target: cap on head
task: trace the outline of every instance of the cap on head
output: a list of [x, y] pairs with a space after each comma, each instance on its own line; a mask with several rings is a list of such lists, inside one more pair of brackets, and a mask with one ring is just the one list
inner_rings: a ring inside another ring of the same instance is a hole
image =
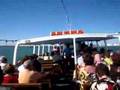
[[7, 58], [4, 56], [0, 56], [0, 62], [3, 63], [7, 63]]

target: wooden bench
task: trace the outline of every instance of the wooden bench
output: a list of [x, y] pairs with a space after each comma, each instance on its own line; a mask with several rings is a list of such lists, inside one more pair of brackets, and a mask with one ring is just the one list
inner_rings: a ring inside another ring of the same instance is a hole
[[41, 62], [41, 66], [43, 71], [46, 71], [52, 69], [53, 65], [53, 60], [45, 60]]
[[[42, 89], [46, 90], [50, 90], [52, 88], [51, 81], [50, 79], [45, 79], [43, 80], [39, 83], [31, 83], [27, 84], [13, 83], [2, 83], [0, 86], [1, 87], [3, 87], [7, 89], [3, 89], [5, 90], [9, 90], [7, 88], [10, 88], [10, 90], [28, 90], [26, 89], [33, 90], [44, 90]], [[0, 90], [1, 90], [1, 89], [0, 88]]]
[[[29, 89], [30, 90], [42, 90], [42, 84], [40, 83], [34, 83], [26, 84], [12, 83], [4, 83], [0, 85], [0, 87], [4, 87], [4, 90], [7, 90], [8, 90], [9, 87], [9, 90], [25, 90]], [[5, 88], [6, 88], [6, 89], [5, 89]]]

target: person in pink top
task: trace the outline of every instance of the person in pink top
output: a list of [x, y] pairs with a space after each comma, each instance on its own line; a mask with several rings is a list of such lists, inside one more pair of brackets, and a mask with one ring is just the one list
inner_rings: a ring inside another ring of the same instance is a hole
[[94, 59], [94, 64], [97, 65], [100, 63], [102, 63], [101, 56], [97, 51], [96, 47], [95, 49], [94, 47], [92, 55]]
[[85, 64], [84, 69], [88, 74], [95, 73], [94, 58], [93, 60], [93, 58], [90, 54], [86, 54], [86, 56], [85, 54], [83, 59]]
[[95, 65], [97, 65], [101, 63], [101, 61], [102, 63], [101, 58], [99, 53], [96, 53], [94, 56], [94, 61]]

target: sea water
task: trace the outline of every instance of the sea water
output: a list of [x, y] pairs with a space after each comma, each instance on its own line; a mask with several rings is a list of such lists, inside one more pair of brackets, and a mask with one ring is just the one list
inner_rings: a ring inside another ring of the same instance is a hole
[[[13, 59], [14, 46], [0, 46], [0, 56], [6, 56], [8, 60], [8, 63], [12, 63]], [[33, 52], [33, 47], [31, 46], [27, 47], [19, 47], [17, 51], [18, 51], [17, 54], [17, 60], [21, 60], [25, 55], [31, 55]], [[120, 50], [120, 46], [109, 46], [108, 49], [115, 51], [116, 51]], [[37, 46], [36, 49], [35, 53], [37, 54], [38, 50], [37, 52]], [[40, 48], [40, 54], [42, 50]], [[47, 51], [47, 48], [44, 49]]]
[[[0, 46], [0, 56], [4, 56], [8, 59], [8, 63], [12, 63], [13, 61], [14, 47], [15, 46]], [[24, 56], [28, 55], [32, 55], [33, 53], [33, 46], [26, 46], [28, 47], [24, 46], [19, 46], [17, 52], [17, 58], [16, 59], [17, 61], [23, 59]], [[36, 50], [35, 49], [35, 54], [37, 54], [38, 53], [37, 49], [38, 49], [37, 45], [35, 48]], [[46, 53], [48, 51], [48, 47], [46, 47], [44, 49]], [[39, 53], [43, 53], [42, 52], [42, 49], [41, 47]]]

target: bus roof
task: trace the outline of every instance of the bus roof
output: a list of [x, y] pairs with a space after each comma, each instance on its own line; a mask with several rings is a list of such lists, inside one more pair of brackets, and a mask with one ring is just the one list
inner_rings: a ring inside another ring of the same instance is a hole
[[117, 38], [117, 37], [109, 33], [85, 33], [83, 34], [79, 34], [65, 35], [51, 36], [42, 37], [27, 39], [20, 40], [19, 39], [18, 44], [30, 44], [28, 45], [32, 44], [35, 45], [39, 44], [37, 45], [42, 44], [50, 44], [61, 43], [59, 42], [63, 43], [67, 43], [72, 42], [72, 41], [75, 37], [76, 41], [98, 41], [112, 39]]

